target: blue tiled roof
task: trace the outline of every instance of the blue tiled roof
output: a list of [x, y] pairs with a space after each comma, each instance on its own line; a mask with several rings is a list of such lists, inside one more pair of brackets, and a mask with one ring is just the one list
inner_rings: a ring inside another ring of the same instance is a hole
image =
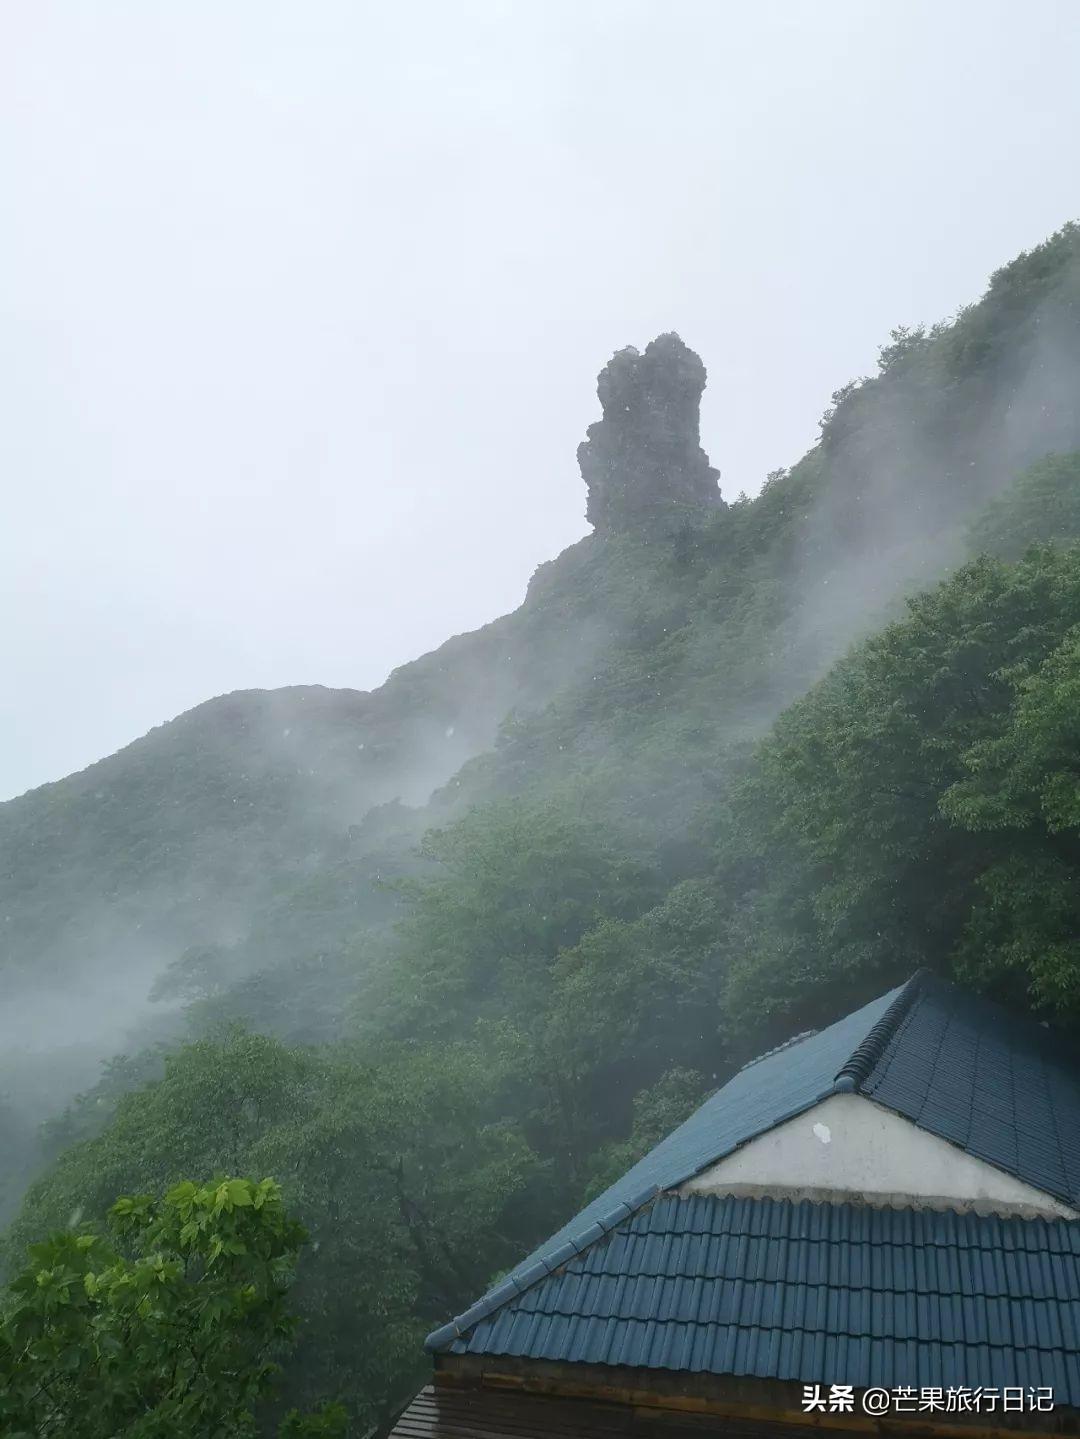
[[1053, 1035], [1041, 1026], [939, 981], [924, 976], [872, 1067], [859, 1085], [859, 1091], [937, 1135], [1073, 1207], [1080, 1208], [1080, 1070]]
[[[823, 1031], [802, 1038], [747, 1065], [673, 1133], [467, 1311], [428, 1337], [429, 1349], [457, 1351], [462, 1336], [492, 1332], [489, 1320], [499, 1310], [521, 1316], [521, 1296], [534, 1288], [551, 1293], [551, 1275], [615, 1231], [621, 1235], [655, 1196], [671, 1190], [750, 1140], [835, 1093], [860, 1092], [933, 1133], [1075, 1207], [1080, 1207], [1080, 1077], [1073, 1061], [1056, 1047], [1047, 1031], [921, 973]], [[920, 1342], [940, 1342], [936, 1320], [921, 1335]], [[793, 1334], [801, 1329], [797, 1308], [788, 1315]], [[694, 1276], [704, 1284], [712, 1275], [707, 1269]], [[623, 1321], [609, 1314], [614, 1334]], [[658, 1204], [649, 1213], [667, 1212]]]
[[903, 985], [825, 1029], [750, 1063], [708, 1100], [695, 1113], [519, 1266], [516, 1274], [560, 1250], [566, 1241], [611, 1216], [616, 1222], [658, 1192], [676, 1186], [742, 1144], [813, 1105], [832, 1091], [838, 1072], [875, 1025], [904, 993]]
[[1080, 1221], [999, 1218], [955, 1213], [712, 1196], [661, 1197], [581, 1254], [450, 1343], [449, 1353], [518, 1356], [546, 1360], [867, 1386], [1053, 1386], [1056, 1403], [1080, 1406]]

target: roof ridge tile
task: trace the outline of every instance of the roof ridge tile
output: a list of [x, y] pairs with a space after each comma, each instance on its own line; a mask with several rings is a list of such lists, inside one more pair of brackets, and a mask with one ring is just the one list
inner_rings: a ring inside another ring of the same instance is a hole
[[858, 1092], [873, 1072], [904, 1019], [924, 990], [930, 972], [922, 967], [912, 975], [880, 1018], [870, 1029], [834, 1077], [833, 1093]]

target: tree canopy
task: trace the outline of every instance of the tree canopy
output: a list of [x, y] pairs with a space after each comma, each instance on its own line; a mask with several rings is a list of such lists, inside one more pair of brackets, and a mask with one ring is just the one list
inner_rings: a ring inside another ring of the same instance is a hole
[[[0, 1422], [10, 1439], [64, 1435], [77, 1439], [110, 1439], [119, 1432], [137, 1439], [179, 1439], [196, 1434], [231, 1439], [256, 1432], [256, 1409], [268, 1396], [295, 1323], [286, 1306], [287, 1294], [306, 1231], [285, 1210], [275, 1182], [223, 1177], [202, 1186], [185, 1180], [159, 1198], [148, 1195], [118, 1198], [108, 1210], [108, 1235], [68, 1228], [30, 1247], [27, 1265], [9, 1282], [0, 1312]], [[281, 1435], [343, 1435], [346, 1412], [338, 1406], [304, 1419], [294, 1411], [282, 1423]]]

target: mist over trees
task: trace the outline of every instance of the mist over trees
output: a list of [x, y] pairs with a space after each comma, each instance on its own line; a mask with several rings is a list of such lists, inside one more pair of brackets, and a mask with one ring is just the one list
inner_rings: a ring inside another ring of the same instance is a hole
[[[271, 1413], [341, 1400], [359, 1427], [387, 1414], [425, 1371], [420, 1340], [663, 1135], [746, 1059], [796, 1030], [830, 1020], [924, 965], [1033, 1012], [1074, 1045], [1080, 1016], [1080, 767], [1080, 230], [1070, 227], [996, 274], [984, 299], [946, 325], [892, 335], [875, 376], [835, 394], [816, 448], [752, 499], [720, 500], [696, 427], [704, 367], [676, 336], [616, 356], [600, 378], [604, 413], [581, 450], [597, 532], [538, 570], [521, 610], [400, 670], [374, 695], [307, 690], [216, 699], [86, 771], [0, 808], [6, 949], [0, 963], [22, 1013], [48, 1014], [52, 988], [88, 995], [81, 1033], [60, 1022], [45, 1057], [20, 1056], [10, 1022], [0, 1136], [8, 1137], [6, 1269], [25, 1274], [25, 1246], [51, 1233], [98, 1234], [117, 1195], [164, 1194], [200, 1175], [273, 1175], [286, 1210], [308, 1231], [288, 1301], [299, 1317]], [[62, 1075], [47, 1103], [30, 1103], [28, 1075], [48, 1063]]]

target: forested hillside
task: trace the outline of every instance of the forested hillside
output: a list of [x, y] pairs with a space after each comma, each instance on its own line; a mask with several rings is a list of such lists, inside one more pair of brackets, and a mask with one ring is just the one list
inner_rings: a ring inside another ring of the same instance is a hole
[[[634, 1158], [753, 1052], [847, 1010], [923, 965], [997, 994], [1075, 1034], [1080, 1000], [1080, 228], [1070, 227], [996, 274], [981, 302], [928, 331], [894, 333], [874, 377], [836, 391], [814, 450], [751, 499], [722, 500], [697, 430], [704, 367], [674, 335], [616, 355], [599, 379], [602, 414], [579, 453], [595, 533], [537, 572], [521, 610], [400, 670], [374, 695], [302, 690], [216, 699], [79, 775], [0, 807], [7, 977], [39, 1034], [49, 1036], [54, 985], [105, 997], [82, 1040], [100, 1049], [131, 1026], [127, 1053], [38, 1137], [26, 1102], [0, 1111], [10, 1136], [9, 1203], [39, 1165], [8, 1239], [8, 1256], [47, 1228], [97, 1221], [115, 1196], [218, 1173], [274, 1175], [312, 1236], [296, 1289], [303, 1323], [284, 1377], [288, 1404], [339, 1398], [365, 1423], [405, 1396], [424, 1364], [418, 1341]], [[8, 1035], [11, 1082], [31, 1071]]]

